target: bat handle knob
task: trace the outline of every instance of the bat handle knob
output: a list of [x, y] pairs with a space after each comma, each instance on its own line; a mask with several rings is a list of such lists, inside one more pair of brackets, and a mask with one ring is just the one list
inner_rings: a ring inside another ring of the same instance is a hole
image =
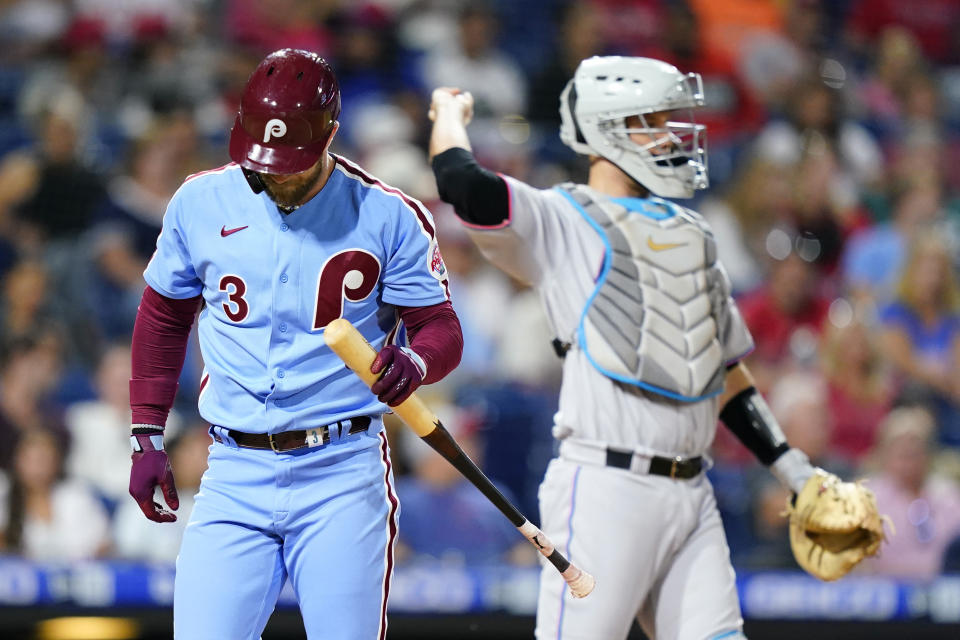
[[583, 598], [592, 592], [596, 584], [595, 578], [590, 574], [578, 568], [572, 565], [562, 574], [570, 589], [572, 595], [576, 598]]

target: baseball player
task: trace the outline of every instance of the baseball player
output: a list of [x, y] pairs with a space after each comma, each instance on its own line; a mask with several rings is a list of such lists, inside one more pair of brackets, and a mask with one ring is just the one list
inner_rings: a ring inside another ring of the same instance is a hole
[[662, 198], [687, 198], [708, 185], [704, 126], [694, 123], [692, 110], [704, 103], [700, 77], [649, 58], [597, 57], [583, 61], [560, 97], [561, 139], [576, 152], [590, 156], [589, 182], [539, 190], [513, 178], [492, 173], [475, 162], [465, 128], [473, 112], [470, 94], [444, 87], [433, 91], [430, 155], [442, 199], [452, 204], [484, 255], [503, 270], [538, 288], [563, 361], [563, 381], [553, 433], [560, 441], [559, 456], [550, 463], [539, 492], [542, 530], [570, 560], [593, 572], [598, 584], [592, 596], [575, 600], [556, 571], [542, 572], [536, 627], [537, 639], [624, 639], [635, 617], [649, 637], [659, 640], [718, 640], [744, 637], [735, 580], [713, 490], [704, 472], [719, 413], [723, 421], [785, 485], [798, 493], [815, 471], [802, 451], [790, 448], [741, 361], [754, 345], [735, 303], [709, 227], [699, 214]]
[[[459, 323], [448, 301], [448, 283], [431, 216], [422, 204], [328, 151], [338, 127], [340, 93], [334, 73], [321, 57], [306, 51], [285, 49], [268, 55], [250, 75], [230, 137], [231, 164], [188, 177], [168, 206], [156, 251], [145, 271], [146, 283], [132, 341], [133, 462], [129, 490], [149, 519], [167, 523], [177, 517], [153, 500], [158, 485], [169, 508], [177, 509], [178, 500], [163, 444], [163, 424], [173, 399], [193, 318], [199, 306], [198, 330], [204, 365], [198, 411], [212, 426], [209, 460], [177, 560], [174, 602], [174, 634], [179, 640], [258, 639], [274, 607], [282, 585], [289, 579], [297, 596], [309, 639], [384, 639], [398, 509], [381, 415], [422, 384], [437, 381], [457, 365], [463, 345]], [[380, 376], [372, 391], [324, 343], [324, 326], [340, 316], [349, 319], [379, 352], [370, 370]]]

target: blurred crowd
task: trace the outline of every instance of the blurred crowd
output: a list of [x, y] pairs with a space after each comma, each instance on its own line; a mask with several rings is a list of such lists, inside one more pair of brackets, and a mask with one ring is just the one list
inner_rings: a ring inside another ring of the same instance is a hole
[[[465, 338], [464, 363], [445, 382], [426, 392], [456, 436], [525, 513], [536, 514], [536, 488], [554, 448], [550, 433], [560, 369], [537, 297], [481, 259], [438, 194], [426, 158], [429, 93], [434, 86], [459, 86], [477, 99], [471, 135], [477, 157], [487, 166], [543, 187], [586, 177], [586, 163], [559, 142], [558, 94], [580, 60], [596, 53], [653, 56], [703, 75], [707, 106], [694, 115], [708, 126], [711, 187], [690, 204], [710, 221], [757, 347], [747, 361], [789, 439], [819, 465], [848, 477], [865, 478], [897, 532], [882, 555], [861, 570], [923, 580], [960, 567], [960, 232], [960, 4], [954, 0], [275, 0], [0, 0], [0, 471], [0, 549], [42, 561], [109, 557], [172, 561], [203, 470], [209, 437], [195, 409], [201, 356], [191, 344], [167, 441], [182, 501], [177, 525], [147, 522], [128, 495], [130, 334], [165, 205], [187, 174], [227, 163], [226, 140], [246, 77], [265, 53], [286, 46], [308, 48], [329, 58], [341, 80], [343, 112], [334, 150], [426, 203], [434, 213]], [[533, 562], [532, 551], [474, 489], [398, 425], [389, 425], [401, 502], [401, 557], [404, 562]], [[711, 471], [736, 567], [793, 567], [783, 516], [785, 490], [720, 426]], [[441, 512], [450, 529], [433, 525]]]

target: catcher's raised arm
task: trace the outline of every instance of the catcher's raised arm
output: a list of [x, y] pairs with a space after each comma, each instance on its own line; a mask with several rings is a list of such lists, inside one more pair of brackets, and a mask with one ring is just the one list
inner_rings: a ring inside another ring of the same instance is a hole
[[751, 373], [741, 362], [728, 371], [725, 391], [722, 397], [720, 417], [725, 425], [793, 494], [787, 505], [791, 547], [798, 564], [810, 574], [824, 581], [836, 580], [847, 574], [865, 557], [877, 554], [886, 536], [873, 493], [859, 482], [845, 482], [835, 475], [814, 467], [803, 452], [790, 446], [775, 418], [755, 386]]

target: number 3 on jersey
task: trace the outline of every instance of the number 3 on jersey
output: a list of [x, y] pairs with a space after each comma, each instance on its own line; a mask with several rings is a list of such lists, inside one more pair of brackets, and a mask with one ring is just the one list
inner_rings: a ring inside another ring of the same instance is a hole
[[[324, 328], [329, 322], [342, 316], [344, 299], [354, 302], [360, 302], [366, 298], [374, 291], [379, 280], [381, 269], [379, 260], [371, 253], [357, 248], [340, 252], [330, 257], [323, 266], [318, 277], [317, 292], [314, 313], [313, 331]], [[221, 304], [228, 319], [235, 323], [241, 323], [249, 314], [249, 305], [244, 297], [247, 291], [247, 285], [241, 277], [233, 274], [227, 274], [220, 279], [219, 290], [227, 294], [227, 301]]]
[[237, 323], [241, 322], [249, 315], [249, 306], [243, 296], [246, 293], [247, 287], [245, 282], [240, 276], [229, 274], [222, 277], [219, 284], [219, 290], [227, 293], [227, 302], [221, 304], [226, 315], [232, 322]]

